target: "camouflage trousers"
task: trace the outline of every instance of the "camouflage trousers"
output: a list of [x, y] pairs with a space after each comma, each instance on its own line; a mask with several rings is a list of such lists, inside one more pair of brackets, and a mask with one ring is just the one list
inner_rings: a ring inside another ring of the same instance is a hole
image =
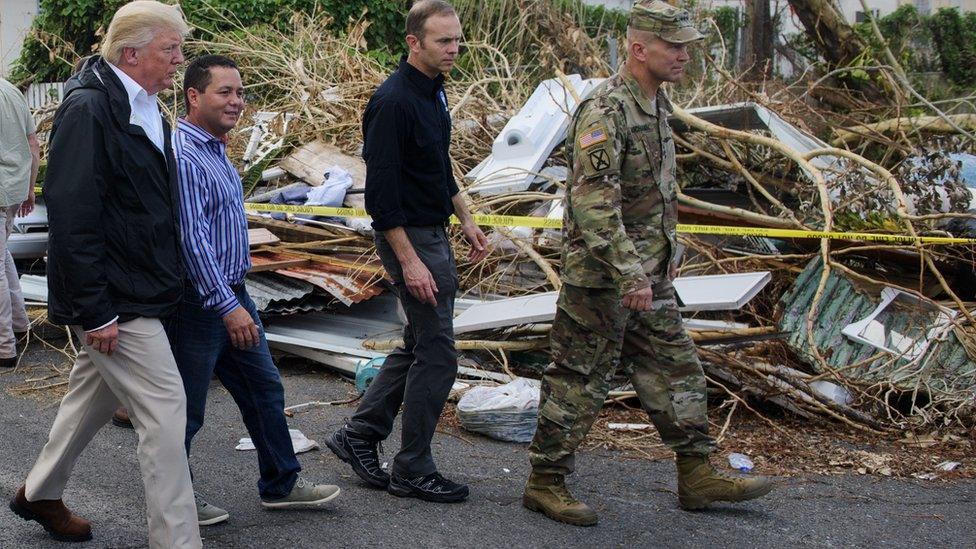
[[653, 305], [650, 311], [638, 312], [623, 308], [619, 291], [564, 285], [560, 293], [557, 312], [551, 334], [552, 359], [543, 376], [538, 426], [529, 450], [534, 472], [568, 474], [573, 471], [575, 451], [591, 427], [605, 401], [613, 376], [619, 365], [630, 379], [645, 410], [665, 443], [679, 455], [708, 455], [714, 447], [714, 440], [708, 435], [706, 383], [695, 345], [683, 327], [671, 281], [664, 280], [654, 285]]

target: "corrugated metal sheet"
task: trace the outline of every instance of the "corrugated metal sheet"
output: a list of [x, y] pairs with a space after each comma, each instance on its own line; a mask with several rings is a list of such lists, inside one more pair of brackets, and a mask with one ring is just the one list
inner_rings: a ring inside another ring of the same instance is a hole
[[389, 294], [363, 303], [359, 303], [348, 308], [338, 307], [334, 310], [314, 313], [307, 315], [276, 318], [266, 323], [265, 327], [267, 338], [272, 347], [282, 344], [370, 359], [387, 354], [362, 348], [363, 341], [369, 339], [398, 337], [402, 332], [403, 324], [397, 314], [397, 298]]
[[[908, 361], [887, 355], [856, 368], [842, 370], [841, 376], [867, 382], [888, 381], [910, 390], [922, 381], [929, 392], [952, 391], [976, 386], [976, 366], [954, 333], [950, 331], [945, 340], [932, 342], [916, 367], [904, 368]], [[832, 368], [842, 368], [868, 359], [880, 351], [874, 347], [853, 341], [840, 333], [844, 327], [869, 315], [879, 304], [880, 298], [876, 290], [869, 292], [857, 287], [847, 278], [832, 270], [826, 284], [813, 327], [814, 333], [813, 339], [820, 353]], [[811, 352], [807, 336], [806, 318], [822, 273], [822, 263], [816, 258], [799, 275], [793, 287], [779, 300], [783, 313], [779, 323], [779, 330], [790, 332], [788, 344], [815, 369], [820, 370]], [[907, 312], [896, 312], [891, 315], [886, 325], [897, 331], [908, 332], [916, 329], [917, 319]]]
[[[330, 256], [277, 250], [273, 248], [251, 252], [252, 269], [248, 276], [248, 288], [260, 311], [270, 314], [288, 314], [321, 310], [336, 300], [348, 306], [373, 297], [383, 292], [381, 282], [384, 271], [377, 261], [359, 256]], [[319, 294], [312, 294], [316, 289], [320, 289], [335, 299], [312, 299]]]
[[259, 311], [264, 312], [273, 303], [296, 303], [304, 297], [312, 293], [315, 288], [312, 284], [299, 280], [278, 276], [271, 273], [250, 273], [245, 280], [248, 293], [256, 305]]
[[382, 279], [352, 272], [344, 274], [322, 270], [314, 263], [309, 267], [299, 267], [277, 270], [276, 273], [285, 276], [306, 281], [326, 291], [347, 306], [376, 296], [383, 292], [383, 288], [379, 283]]

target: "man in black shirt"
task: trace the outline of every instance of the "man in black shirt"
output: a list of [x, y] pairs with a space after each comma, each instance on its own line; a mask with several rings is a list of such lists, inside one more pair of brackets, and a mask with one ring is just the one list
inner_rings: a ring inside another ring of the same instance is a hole
[[[406, 21], [406, 40], [410, 52], [397, 69], [374, 93], [363, 115], [364, 157], [366, 164], [366, 208], [373, 219], [377, 252], [393, 280], [408, 321], [403, 333], [404, 345], [389, 354], [350, 422], [325, 441], [328, 447], [370, 485], [388, 490], [393, 495], [442, 502], [461, 502], [468, 496], [468, 488], [444, 478], [436, 470], [429, 443], [457, 373], [457, 361], [453, 335], [453, 305], [458, 282], [456, 264], [445, 227], [452, 213], [458, 217], [462, 233], [471, 245], [469, 261], [482, 261], [489, 253], [486, 236], [473, 221], [452, 174], [449, 152], [451, 121], [443, 86], [444, 74], [453, 67], [461, 38], [461, 26], [453, 7], [441, 0], [421, 0], [412, 6]], [[376, 445], [388, 437], [402, 403], [403, 408], [401, 449], [394, 459], [391, 475], [379, 467]]]

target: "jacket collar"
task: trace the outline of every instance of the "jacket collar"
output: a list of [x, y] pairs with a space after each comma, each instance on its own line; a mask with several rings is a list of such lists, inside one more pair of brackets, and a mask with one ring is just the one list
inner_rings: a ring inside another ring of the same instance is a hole
[[[647, 115], [657, 118], [659, 113], [654, 109], [650, 98], [644, 93], [636, 79], [625, 67], [622, 66], [618, 74], [627, 90], [632, 96], [634, 100]], [[656, 93], [657, 107], [666, 114], [672, 111], [671, 103], [661, 86]]]
[[[141, 127], [131, 124], [132, 108], [128, 91], [116, 72], [103, 57], [95, 55], [86, 62], [81, 72], [70, 79], [67, 86], [66, 95], [77, 88], [91, 88], [100, 89], [108, 95], [111, 113], [120, 127], [129, 134], [142, 136], [149, 139]], [[154, 149], [168, 159], [172, 155], [165, 153], [171, 148], [171, 132], [168, 124], [164, 122], [163, 127], [164, 146], [162, 152], [153, 145]]]
[[402, 72], [408, 83], [424, 96], [432, 96], [442, 87], [444, 80], [443, 74], [439, 74], [432, 79], [422, 72], [407, 62], [407, 56], [402, 56], [399, 65], [398, 71]]
[[156, 95], [149, 95], [145, 89], [132, 78], [118, 67], [110, 63], [105, 63], [118, 78], [126, 93], [130, 104], [130, 109], [134, 107], [137, 100], [146, 101], [156, 101]]
[[70, 78], [67, 83], [65, 97], [77, 89], [99, 89], [108, 96], [111, 113], [120, 127], [131, 133], [144, 134], [141, 129], [136, 126], [130, 127], [131, 107], [129, 96], [123, 84], [104, 58], [97, 55], [87, 61], [81, 71]]

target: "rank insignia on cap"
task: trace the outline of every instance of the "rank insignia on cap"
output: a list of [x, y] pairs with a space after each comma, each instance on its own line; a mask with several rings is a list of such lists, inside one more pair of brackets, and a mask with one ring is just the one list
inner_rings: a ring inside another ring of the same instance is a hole
[[587, 131], [578, 138], [578, 142], [581, 149], [586, 149], [594, 145], [608, 141], [607, 133], [604, 127], [600, 126]]

